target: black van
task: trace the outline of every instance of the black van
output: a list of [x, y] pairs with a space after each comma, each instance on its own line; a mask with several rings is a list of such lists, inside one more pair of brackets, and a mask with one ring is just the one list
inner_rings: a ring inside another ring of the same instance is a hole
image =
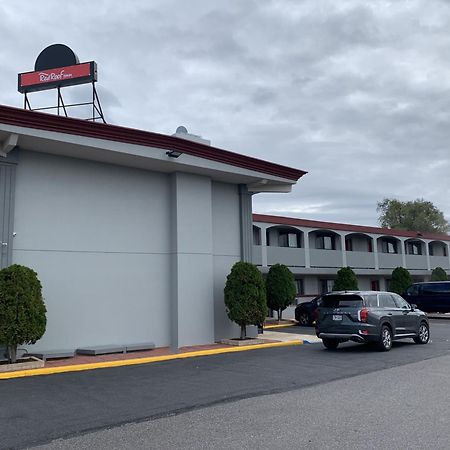
[[420, 310], [427, 312], [440, 312], [445, 313], [450, 312], [450, 281], [438, 281], [434, 282], [427, 282], [415, 283], [407, 288], [407, 289], [403, 296], [408, 303], [417, 305]]

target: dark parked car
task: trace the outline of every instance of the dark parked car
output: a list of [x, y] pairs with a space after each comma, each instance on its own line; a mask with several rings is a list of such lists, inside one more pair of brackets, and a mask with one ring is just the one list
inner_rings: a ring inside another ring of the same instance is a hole
[[300, 303], [296, 306], [295, 311], [295, 318], [300, 326], [309, 326], [313, 325], [313, 324], [316, 319], [317, 310], [318, 306], [318, 301], [321, 297], [319, 296], [310, 301]]
[[329, 349], [336, 349], [341, 342], [350, 341], [365, 343], [374, 343], [381, 351], [387, 351], [391, 349], [393, 340], [411, 338], [418, 344], [424, 344], [428, 343], [430, 336], [428, 319], [425, 313], [415, 306], [408, 303], [400, 296], [394, 293], [373, 291], [350, 291], [346, 292], [336, 292], [323, 295], [319, 301], [318, 318], [316, 322], [316, 335], [322, 339], [324, 346]]
[[429, 282], [415, 283], [409, 287], [403, 295], [406, 301], [416, 304], [422, 310], [426, 312], [440, 312], [445, 313], [450, 312], [450, 281], [438, 281], [436, 282]]

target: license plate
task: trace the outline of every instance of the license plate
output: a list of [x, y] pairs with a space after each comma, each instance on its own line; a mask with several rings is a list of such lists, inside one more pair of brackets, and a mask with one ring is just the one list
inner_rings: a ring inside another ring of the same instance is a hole
[[342, 321], [342, 315], [333, 315], [332, 318], [332, 320], [337, 321]]

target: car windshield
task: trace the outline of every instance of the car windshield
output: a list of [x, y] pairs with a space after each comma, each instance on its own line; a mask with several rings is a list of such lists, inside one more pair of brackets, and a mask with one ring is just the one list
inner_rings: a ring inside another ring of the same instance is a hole
[[329, 295], [322, 298], [320, 306], [328, 308], [355, 307], [359, 307], [363, 301], [361, 297], [357, 295]]

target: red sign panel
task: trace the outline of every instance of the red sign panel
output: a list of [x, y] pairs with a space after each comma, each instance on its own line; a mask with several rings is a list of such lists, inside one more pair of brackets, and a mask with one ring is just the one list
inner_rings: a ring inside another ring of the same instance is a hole
[[19, 74], [18, 83], [18, 90], [23, 93], [53, 88], [59, 86], [67, 86], [81, 84], [96, 81], [96, 63], [94, 61], [63, 67], [39, 71], [23, 73]]

